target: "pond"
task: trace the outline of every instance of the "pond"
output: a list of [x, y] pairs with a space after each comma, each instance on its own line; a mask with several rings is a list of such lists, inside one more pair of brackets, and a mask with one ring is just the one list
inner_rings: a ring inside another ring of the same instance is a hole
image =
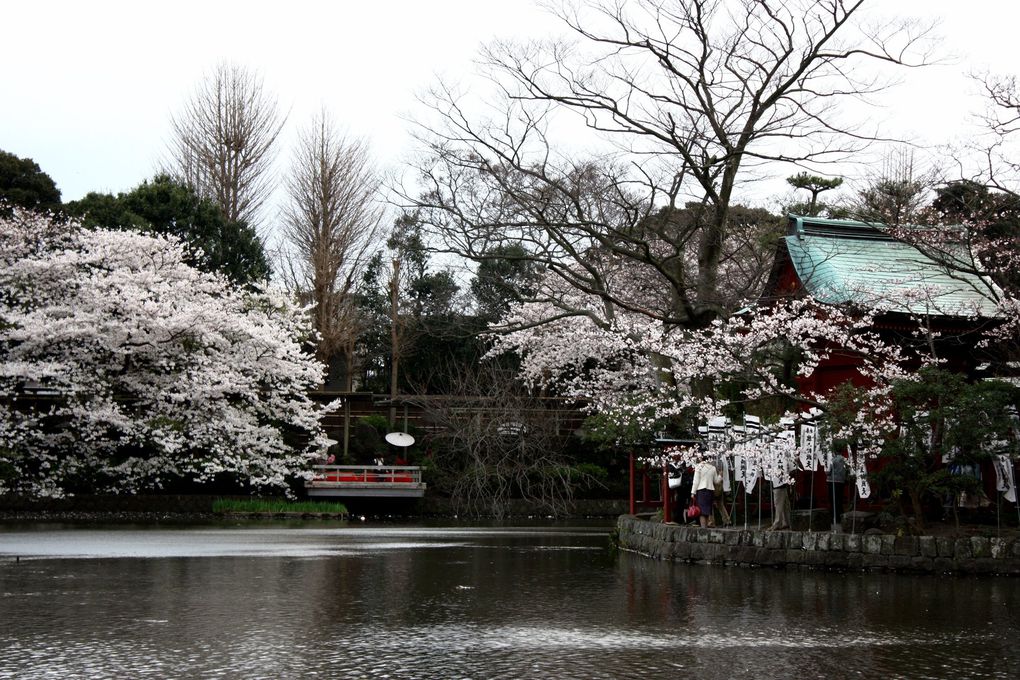
[[1020, 678], [1020, 584], [1014, 579], [823, 573], [661, 563], [610, 549], [608, 525], [436, 526], [338, 523], [79, 527], [41, 523], [0, 524], [0, 678], [529, 678], [786, 678], [791, 677]]

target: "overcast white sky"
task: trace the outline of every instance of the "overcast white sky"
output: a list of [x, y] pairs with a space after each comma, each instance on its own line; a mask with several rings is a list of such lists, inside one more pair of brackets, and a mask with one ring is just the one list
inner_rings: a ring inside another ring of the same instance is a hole
[[[441, 74], [454, 80], [471, 71], [478, 47], [496, 37], [543, 37], [560, 26], [530, 0], [372, 0], [357, 2], [182, 0], [177, 2], [25, 0], [6, 2], [2, 12], [3, 37], [0, 41], [0, 149], [33, 159], [56, 180], [65, 200], [78, 199], [90, 190], [123, 192], [151, 176], [166, 146], [169, 119], [205, 73], [221, 59], [240, 63], [259, 70], [289, 116], [290, 133], [323, 105], [351, 133], [367, 136], [380, 163], [396, 170], [411, 146], [404, 117], [416, 113], [416, 96]], [[911, 72], [878, 116], [888, 119], [889, 132], [916, 135], [933, 146], [963, 135], [969, 116], [982, 106], [964, 73], [989, 69], [1006, 75], [1020, 72], [1016, 31], [1020, 18], [1020, 4], [1011, 0], [876, 0], [875, 6], [898, 14], [942, 17], [943, 53], [958, 58], [955, 64]]]

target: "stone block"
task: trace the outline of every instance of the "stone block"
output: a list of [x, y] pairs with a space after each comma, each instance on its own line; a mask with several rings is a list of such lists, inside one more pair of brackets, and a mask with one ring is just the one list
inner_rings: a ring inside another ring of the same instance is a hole
[[731, 558], [741, 564], [750, 564], [754, 563], [757, 549], [752, 546], [741, 546], [731, 550]]
[[956, 573], [958, 570], [956, 560], [949, 557], [945, 557], [940, 555], [940, 556], [933, 559], [933, 571], [940, 573]]
[[709, 543], [703, 546], [702, 561], [709, 563], [722, 563], [725, 558], [723, 545]]
[[848, 537], [846, 534], [829, 534], [829, 550], [832, 551], [841, 553], [846, 552], [845, 544]]
[[938, 556], [937, 540], [933, 536], [923, 536], [918, 538], [918, 548], [920, 556], [928, 558], [933, 558]]
[[685, 541], [686, 542], [674, 542], [673, 555], [674, 560], [681, 561], [686, 561], [690, 559], [691, 549], [691, 544]]
[[881, 536], [881, 554], [886, 555], [890, 555], [894, 554], [895, 544], [897, 537], [893, 535], [886, 534]]
[[920, 555], [916, 555], [910, 558], [910, 570], [925, 573], [931, 573], [933, 570], [933, 558]]
[[701, 543], [690, 544], [689, 559], [696, 561], [700, 561], [705, 559], [706, 551], [706, 545]]
[[737, 531], [725, 531], [724, 534], [724, 544], [730, 546], [736, 546], [740, 544], [741, 532]]
[[966, 560], [972, 558], [972, 544], [969, 538], [959, 538], [954, 541], [954, 557], [958, 560]]
[[754, 531], [752, 537], [752, 541], [751, 545], [760, 548], [765, 546], [767, 532], [763, 531]]
[[760, 548], [756, 550], [755, 557], [756, 564], [757, 563], [764, 566], [774, 566], [782, 564], [783, 551], [770, 550], [766, 548]]
[[986, 558], [990, 558], [992, 557], [990, 540], [985, 537], [976, 537], [971, 537], [971, 548], [972, 556], [979, 559]]
[[816, 536], [816, 551], [828, 551], [830, 548], [830, 538], [831, 534], [827, 533], [817, 533]]
[[864, 559], [865, 555], [858, 551], [856, 552], [851, 552], [846, 554], [846, 563], [848, 568], [855, 570], [859, 570], [864, 568]]
[[888, 557], [878, 553], [865, 552], [863, 555], [862, 566], [867, 569], [876, 570], [886, 568], [888, 561]]
[[793, 550], [803, 550], [803, 534], [800, 532], [790, 532], [787, 536], [787, 548]]
[[951, 558], [955, 557], [955, 543], [954, 539], [946, 537], [937, 537], [936, 540], [937, 545], [938, 557]]
[[990, 543], [991, 557], [995, 559], [1003, 559], [1009, 556], [1010, 552], [1010, 540], [1002, 538], [991, 538]]
[[894, 554], [887, 557], [887, 564], [889, 569], [901, 572], [911, 570], [913, 555], [906, 555]]
[[912, 536], [894, 537], [893, 554], [899, 556], [914, 556], [919, 554], [919, 547], [917, 538]]
[[815, 533], [810, 533], [806, 534], [802, 534], [801, 540], [803, 549], [807, 551], [813, 551], [817, 550], [818, 538], [819, 534]]
[[765, 543], [764, 547], [770, 550], [786, 550], [786, 532], [775, 531], [766, 534]]
[[809, 554], [799, 549], [786, 549], [784, 558], [787, 566], [796, 566], [804, 564], [804, 557]]
[[815, 568], [824, 567], [827, 565], [827, 553], [825, 552], [815, 550], [813, 551], [801, 551], [803, 564], [809, 565]]
[[986, 575], [997, 573], [1000, 563], [996, 560], [990, 557], [984, 557], [980, 558], [975, 558], [970, 560], [967, 565], [967, 573]]
[[864, 535], [862, 545], [863, 552], [869, 555], [879, 555], [882, 551], [882, 536], [878, 535]]
[[862, 536], [858, 534], [844, 534], [844, 539], [845, 551], [853, 553], [858, 553], [862, 551]]
[[714, 544], [723, 544], [724, 542], [726, 532], [720, 529], [712, 529], [708, 531], [708, 542]]

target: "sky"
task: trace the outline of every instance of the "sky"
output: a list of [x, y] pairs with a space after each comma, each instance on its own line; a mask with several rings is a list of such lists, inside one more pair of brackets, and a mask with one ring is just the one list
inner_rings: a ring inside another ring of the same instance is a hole
[[[198, 83], [219, 61], [232, 61], [259, 71], [289, 117], [282, 141], [281, 169], [294, 134], [316, 111], [325, 108], [348, 133], [367, 138], [379, 165], [396, 173], [413, 151], [409, 120], [422, 112], [417, 98], [440, 76], [458, 83], [473, 73], [479, 48], [497, 38], [541, 38], [563, 31], [559, 23], [531, 0], [380, 0], [361, 2], [182, 0], [178, 2], [9, 0], [3, 6], [3, 38], [0, 42], [0, 149], [35, 160], [55, 180], [65, 200], [77, 199], [90, 191], [125, 192], [152, 175], [165, 154], [171, 114], [179, 109]], [[982, 103], [966, 73], [986, 71], [1010, 75], [1020, 72], [1016, 34], [1020, 5], [1010, 0], [882, 0], [873, 6], [904, 16], [940, 17], [941, 52], [946, 64], [910, 72], [871, 115], [891, 134], [911, 136], [929, 148], [965, 137]]]

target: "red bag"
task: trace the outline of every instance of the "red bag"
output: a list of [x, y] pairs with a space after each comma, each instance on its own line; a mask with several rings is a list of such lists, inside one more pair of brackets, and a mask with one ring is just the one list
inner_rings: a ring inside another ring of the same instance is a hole
[[688, 520], [692, 520], [696, 519], [701, 516], [701, 511], [695, 502], [692, 502], [689, 506], [686, 511], [686, 516]]

